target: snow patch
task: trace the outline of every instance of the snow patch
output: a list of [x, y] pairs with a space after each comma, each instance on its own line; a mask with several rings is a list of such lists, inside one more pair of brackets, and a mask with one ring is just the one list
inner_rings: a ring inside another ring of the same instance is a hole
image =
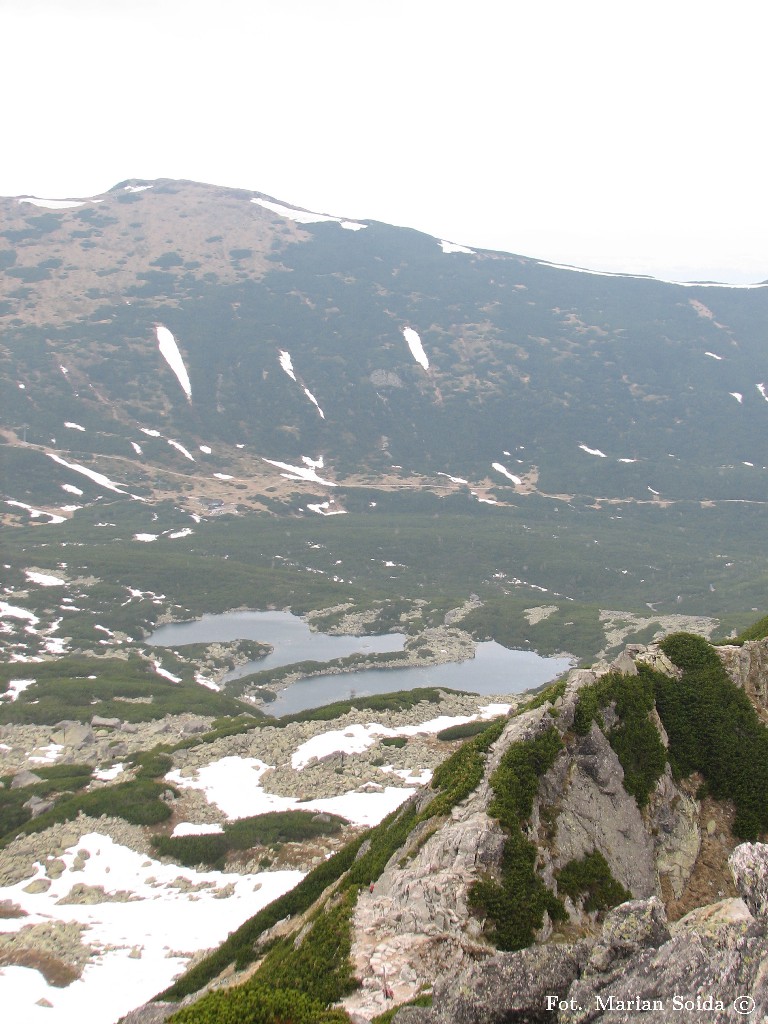
[[511, 473], [501, 464], [497, 462], [492, 463], [492, 468], [508, 478], [516, 485], [520, 485], [522, 482], [521, 478]]
[[216, 692], [221, 692], [221, 687], [216, 682], [203, 676], [201, 673], [195, 673], [195, 680], [198, 684]]
[[66, 580], [50, 575], [41, 573], [30, 570], [25, 570], [25, 575], [29, 581], [46, 587], [51, 586], [62, 586], [66, 585]]
[[[66, 869], [44, 894], [24, 893], [30, 879], [0, 889], [0, 898], [17, 903], [28, 913], [27, 917], [2, 922], [6, 931], [16, 931], [25, 924], [51, 920], [74, 921], [87, 926], [86, 941], [98, 948], [100, 954], [87, 965], [80, 980], [65, 988], [49, 987], [39, 972], [24, 967], [3, 968], [3, 1003], [7, 1019], [32, 1024], [52, 1019], [64, 1024], [86, 1021], [90, 1024], [110, 1024], [169, 985], [186, 966], [192, 953], [218, 945], [247, 918], [300, 882], [302, 871], [279, 871], [246, 875], [196, 870], [159, 862], [95, 832], [87, 834], [60, 855]], [[102, 887], [106, 892], [127, 891], [135, 896], [127, 903], [110, 901], [93, 905], [57, 905], [76, 882]], [[91, 855], [76, 874], [72, 872], [78, 849], [86, 849]], [[192, 897], [179, 882], [180, 875], [197, 890]], [[35, 1005], [44, 997], [55, 1009]], [[43, 866], [38, 864], [36, 878], [45, 878]], [[220, 899], [225, 884], [232, 895]], [[139, 960], [130, 954], [133, 948], [141, 953]]]
[[0, 601], [0, 618], [4, 617], [21, 619], [29, 622], [32, 627], [39, 624], [39, 618], [33, 613], [27, 610], [11, 605], [6, 602]]
[[28, 512], [33, 519], [42, 516], [50, 516], [49, 525], [58, 524], [66, 522], [66, 518], [47, 511], [36, 509], [29, 505], [19, 501], [6, 499], [6, 504], [21, 508]]
[[191, 386], [189, 378], [184, 362], [173, 334], [164, 325], [156, 324], [156, 334], [160, 352], [177, 378], [189, 401], [191, 401]]
[[159, 535], [147, 533], [135, 533], [133, 539], [135, 540], [148, 543], [157, 540]]
[[6, 691], [0, 694], [0, 699], [15, 701], [20, 693], [21, 693], [36, 682], [32, 677], [25, 679], [9, 679]]
[[224, 832], [223, 825], [216, 823], [202, 823], [180, 822], [175, 827], [172, 833], [172, 837], [188, 836], [193, 835], [220, 834]]
[[317, 408], [320, 416], [323, 420], [325, 418], [325, 414], [317, 401], [315, 397], [307, 387], [302, 387], [305, 394], [309, 399]]
[[600, 457], [604, 458], [608, 457], [600, 450], [596, 449], [592, 449], [588, 447], [584, 444], [580, 444], [579, 447], [582, 450], [591, 455]]
[[205, 454], [209, 454], [208, 455], [212, 454], [212, 450], [209, 446], [205, 445], [199, 445], [199, 450]]
[[440, 245], [444, 254], [449, 254], [456, 253], [471, 254], [475, 254], [474, 250], [461, 245], [444, 240], [440, 240]]
[[429, 361], [424, 351], [420, 337], [418, 333], [413, 329], [409, 327], [403, 329], [403, 334], [413, 357], [426, 371], [429, 367]]
[[182, 445], [178, 441], [171, 439], [167, 439], [167, 443], [175, 448], [183, 454], [187, 458], [191, 461], [196, 461], [189, 451]]
[[324, 479], [318, 476], [314, 468], [308, 467], [298, 467], [278, 461], [267, 459], [262, 457], [262, 461], [281, 469], [286, 470], [281, 475], [294, 480], [312, 481], [327, 486], [337, 487], [335, 483]]
[[117, 493], [124, 494], [128, 493], [104, 475], [95, 471], [77, 464], [68, 462], [53, 453], [46, 453], [52, 460], [65, 467], [86, 476], [101, 486], [105, 487]]
[[291, 355], [287, 351], [279, 350], [279, 362], [281, 367], [290, 378], [296, 382], [296, 378], [292, 363]]
[[157, 674], [173, 683], [181, 683], [182, 681], [181, 677], [176, 676], [164, 669], [159, 661], [153, 660], [151, 663], [154, 670]]
[[331, 500], [318, 504], [308, 504], [307, 508], [315, 513], [326, 516], [344, 514], [348, 514], [346, 509], [334, 509], [329, 506], [335, 503]]
[[64, 424], [65, 428], [73, 429], [78, 430], [84, 432], [86, 428], [74, 422], [69, 421], [65, 421]]
[[55, 199], [42, 199], [35, 197], [25, 197], [18, 200], [19, 203], [28, 203], [43, 208], [53, 210], [60, 210], [79, 207], [87, 204], [85, 200]]
[[288, 207], [282, 204], [259, 198], [252, 198], [251, 202], [275, 213], [302, 224], [329, 222], [337, 223], [344, 229], [358, 231], [368, 226], [361, 223], [345, 220], [341, 218]]
[[293, 797], [285, 797], [265, 792], [260, 783], [261, 776], [271, 767], [258, 759], [229, 756], [199, 768], [195, 779], [182, 777], [179, 770], [168, 773], [165, 778], [175, 786], [200, 789], [230, 820], [275, 811], [299, 809], [337, 814], [359, 825], [376, 825], [414, 793], [415, 789], [388, 787], [381, 792], [374, 793], [348, 792], [338, 797], [303, 802]]
[[139, 455], [143, 454], [142, 448], [136, 443], [136, 442], [132, 441], [130, 443], [134, 450], [137, 455]]
[[81, 497], [84, 493], [82, 489], [70, 484], [66, 483], [60, 485], [63, 490], [69, 493], [75, 494]]
[[729, 394], [733, 397], [741, 404], [743, 403], [743, 394], [738, 392], [730, 392]]

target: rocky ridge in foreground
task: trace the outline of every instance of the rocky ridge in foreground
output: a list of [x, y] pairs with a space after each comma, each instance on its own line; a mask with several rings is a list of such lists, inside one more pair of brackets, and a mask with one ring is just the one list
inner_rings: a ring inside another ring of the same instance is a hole
[[[351, 964], [359, 986], [340, 1003], [355, 1022], [370, 1021], [386, 1009], [433, 989], [433, 1007], [406, 1006], [397, 1013], [398, 1024], [487, 1024], [548, 1021], [633, 1020], [640, 1011], [654, 1019], [733, 1020], [735, 998], [753, 999], [761, 1016], [765, 1011], [762, 980], [766, 958], [764, 878], [768, 875], [768, 849], [756, 843], [736, 846], [733, 805], [706, 795], [697, 782], [674, 775], [668, 762], [672, 744], [653, 702], [638, 715], [626, 696], [642, 693], [650, 670], [675, 685], [683, 674], [658, 647], [632, 645], [614, 662], [572, 672], [562, 684], [513, 712], [487, 750], [479, 782], [442, 817], [429, 816], [430, 794], [419, 792], [399, 812], [400, 821], [411, 813], [415, 825], [375, 877], [374, 886], [359, 889], [351, 921]], [[525, 751], [539, 751], [530, 806], [520, 817], [521, 838], [515, 863], [524, 863], [528, 847], [534, 851], [527, 899], [538, 900], [543, 912], [524, 923], [531, 932], [518, 951], [498, 952], [503, 924], [479, 909], [476, 886], [505, 884], [505, 846], [514, 832], [497, 801], [498, 773]], [[755, 699], [767, 641], [713, 649], [732, 676]], [[588, 892], [566, 888], [566, 872], [599, 856], [604, 864], [603, 881], [612, 895], [596, 909]], [[663, 752], [645, 792], [639, 786], [635, 769], [616, 739], [629, 728], [643, 733], [647, 761]], [[288, 940], [300, 945], [312, 931], [312, 914], [335, 905], [327, 893], [289, 924]], [[195, 993], [186, 996], [184, 1021], [198, 1019]], [[150, 1014], [173, 1014], [180, 1004], [155, 1004]], [[230, 969], [212, 987], [238, 983]], [[599, 694], [591, 718], [584, 713], [595, 693]]]

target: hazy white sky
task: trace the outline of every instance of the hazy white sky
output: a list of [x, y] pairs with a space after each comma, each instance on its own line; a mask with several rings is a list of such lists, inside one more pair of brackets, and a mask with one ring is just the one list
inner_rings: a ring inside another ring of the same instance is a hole
[[649, 273], [668, 278], [748, 282], [768, 279], [768, 203], [766, 199], [765, 47], [768, 7], [757, 0], [190, 0], [0, 0], [0, 80], [3, 102], [0, 195], [35, 195], [48, 198], [96, 195], [125, 178], [175, 177], [256, 190], [313, 210], [410, 226], [453, 241], [599, 269]]

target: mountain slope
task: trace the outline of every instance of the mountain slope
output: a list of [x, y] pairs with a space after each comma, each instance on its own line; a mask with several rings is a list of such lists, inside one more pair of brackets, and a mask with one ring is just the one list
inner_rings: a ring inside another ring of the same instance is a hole
[[[328, 594], [315, 607], [349, 598], [463, 603], [475, 592], [485, 604], [475, 635], [496, 635], [506, 643], [564, 647], [590, 657], [606, 646], [599, 609], [652, 610], [638, 632], [653, 627], [653, 613], [715, 614], [728, 627], [746, 625], [761, 602], [768, 563], [757, 540], [765, 525], [767, 288], [685, 287], [646, 279], [575, 272], [505, 253], [465, 250], [407, 229], [308, 214], [253, 193], [187, 182], [124, 182], [102, 196], [50, 209], [38, 200], [2, 199], [1, 397], [3, 523], [47, 529], [4, 534], [7, 565], [51, 570], [70, 556], [56, 547], [83, 545], [80, 573], [137, 585], [113, 560], [124, 552], [124, 564], [148, 563], [149, 589], [189, 612], [196, 610], [177, 585], [181, 562], [214, 582], [223, 570], [218, 558], [236, 554], [292, 592], [309, 571]], [[559, 611], [549, 623], [527, 624], [522, 611], [554, 600]], [[46, 610], [43, 595], [33, 592], [20, 604], [38, 617]], [[233, 605], [253, 602], [241, 584], [229, 581]], [[265, 536], [264, 549], [254, 551], [253, 536]]]

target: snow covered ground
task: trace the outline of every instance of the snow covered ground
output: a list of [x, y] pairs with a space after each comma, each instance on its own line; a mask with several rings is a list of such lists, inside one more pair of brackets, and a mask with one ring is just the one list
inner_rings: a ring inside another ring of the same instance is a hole
[[[182, 972], [195, 952], [218, 945], [230, 932], [272, 900], [295, 886], [304, 874], [298, 870], [278, 870], [250, 874], [198, 871], [158, 861], [94, 830], [60, 854], [60, 875], [42, 857], [34, 864], [34, 875], [16, 884], [0, 888], [0, 902], [19, 906], [27, 916], [0, 919], [0, 934], [19, 934], [18, 947], [26, 945], [23, 930], [28, 926], [66, 922], [84, 926], [80, 940], [83, 954], [91, 953], [80, 978], [65, 987], [54, 987], [35, 966], [0, 967], [0, 983], [8, 1019], [31, 1024], [44, 1020], [53, 1024], [113, 1024], [119, 1017], [163, 990]], [[360, 826], [373, 826], [431, 780], [432, 770], [419, 763], [418, 744], [414, 745], [415, 760], [381, 766], [381, 783], [367, 780], [356, 790], [332, 797], [308, 801], [266, 792], [261, 781], [271, 766], [259, 757], [216, 756], [193, 772], [174, 770], [165, 777], [180, 789], [198, 789], [231, 820], [271, 811], [299, 808], [337, 814]], [[431, 735], [448, 726], [507, 713], [511, 705], [484, 703], [479, 699], [462, 714], [443, 714], [419, 723], [410, 712], [406, 724], [386, 725], [365, 719], [349, 724], [330, 722], [309, 739], [300, 729], [284, 766], [298, 773], [329, 754], [343, 752], [351, 757], [365, 751], [382, 737]], [[221, 831], [221, 825], [205, 821], [177, 821], [172, 834], [189, 835]], [[67, 902], [74, 885], [85, 886], [98, 902]], [[101, 779], [116, 778], [124, 770], [121, 762], [100, 772]], [[33, 620], [32, 614], [6, 604], [5, 613]], [[56, 760], [61, 747], [51, 750], [47, 760]]]
[[[49, 985], [39, 971], [27, 967], [5, 966], [0, 971], [5, 1019], [23, 1024], [41, 1021], [58, 1024], [113, 1024], [121, 1015], [157, 994], [182, 972], [194, 952], [219, 944], [236, 927], [262, 907], [295, 886], [303, 876], [299, 871], [278, 871], [247, 875], [200, 872], [151, 859], [97, 833], [90, 833], [60, 856], [67, 867], [46, 891], [32, 894], [25, 891], [34, 880], [47, 880], [42, 863], [33, 878], [0, 889], [0, 900], [10, 900], [26, 911], [27, 916], [2, 920], [3, 932], [18, 932], [26, 926], [55, 921], [77, 922], [85, 926], [81, 941], [98, 949], [98, 955], [85, 966], [82, 977], [63, 989]], [[61, 904], [76, 884], [103, 888], [107, 901], [91, 905]], [[90, 857], [76, 861], [77, 850], [87, 851]], [[131, 893], [127, 902], [117, 901], [117, 893]]]

